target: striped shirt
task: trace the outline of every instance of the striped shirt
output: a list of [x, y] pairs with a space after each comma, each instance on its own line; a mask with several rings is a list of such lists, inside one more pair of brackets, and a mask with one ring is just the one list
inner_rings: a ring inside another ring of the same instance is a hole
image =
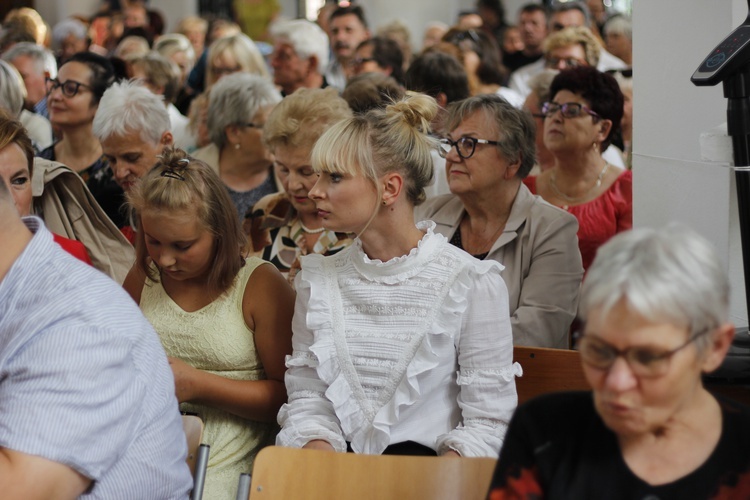
[[42, 457], [68, 466], [92, 480], [92, 487], [80, 498], [133, 499], [186, 498], [193, 482], [185, 462], [186, 444], [174, 391], [173, 377], [157, 335], [125, 291], [103, 274], [77, 260], [58, 247], [39, 218], [30, 217], [23, 220], [34, 236], [0, 283], [0, 447]]

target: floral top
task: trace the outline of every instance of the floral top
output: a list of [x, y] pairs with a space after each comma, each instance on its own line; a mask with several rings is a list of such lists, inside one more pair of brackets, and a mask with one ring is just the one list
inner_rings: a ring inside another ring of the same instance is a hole
[[[301, 223], [294, 208], [285, 193], [274, 193], [259, 200], [245, 218], [244, 229], [250, 240], [254, 254], [275, 265], [280, 272], [286, 276], [290, 284], [294, 287], [294, 279], [300, 268], [300, 257], [308, 254], [306, 239], [307, 232]], [[332, 255], [349, 246], [353, 240], [351, 235], [323, 229], [313, 247], [313, 253], [324, 255]]]
[[326, 440], [338, 451], [346, 451], [348, 441], [354, 453], [381, 454], [388, 445], [411, 440], [442, 453], [452, 448], [464, 456], [497, 456], [511, 416], [517, 404], [514, 376], [522, 373], [519, 365], [512, 362], [513, 352], [507, 290], [500, 274], [502, 266], [494, 261], [479, 261], [449, 244], [444, 236], [433, 233], [434, 223], [426, 220], [417, 226], [427, 234], [408, 255], [384, 262], [369, 259], [362, 249], [360, 240], [334, 256], [310, 255], [302, 258], [302, 270], [297, 279], [297, 300], [293, 323], [293, 354], [287, 358], [286, 384], [289, 402], [282, 407], [278, 419], [282, 427], [276, 445], [300, 447], [314, 439]]

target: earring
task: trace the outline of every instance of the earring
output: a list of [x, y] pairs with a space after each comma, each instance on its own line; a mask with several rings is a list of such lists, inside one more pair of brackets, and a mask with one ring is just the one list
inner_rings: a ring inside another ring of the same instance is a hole
[[238, 150], [239, 150], [241, 146], [240, 145], [239, 143], [236, 143], [234, 146], [235, 149]]
[[382, 202], [383, 207], [384, 206], [388, 205], [387, 204], [387, 203], [384, 199]]

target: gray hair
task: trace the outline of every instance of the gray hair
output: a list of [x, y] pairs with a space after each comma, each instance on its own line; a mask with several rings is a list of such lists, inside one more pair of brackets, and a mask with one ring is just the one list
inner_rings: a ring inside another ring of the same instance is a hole
[[517, 109], [503, 98], [495, 94], [482, 94], [465, 99], [452, 104], [448, 108], [444, 127], [446, 132], [454, 130], [470, 115], [480, 110], [494, 126], [496, 137], [492, 139], [500, 143], [497, 147], [501, 155], [512, 164], [519, 161], [520, 165], [515, 177], [522, 179], [527, 176], [535, 164], [536, 139], [536, 127], [530, 112], [525, 109]]
[[274, 105], [280, 102], [282, 98], [270, 79], [266, 77], [244, 73], [235, 73], [224, 77], [212, 87], [209, 100], [207, 123], [211, 141], [221, 148], [226, 144], [225, 130], [227, 126], [249, 122], [263, 107]]
[[52, 30], [52, 35], [53, 45], [58, 48], [69, 35], [73, 35], [77, 39], [81, 40], [87, 38], [87, 28], [83, 22], [73, 18], [67, 18], [57, 23]]
[[5, 108], [13, 118], [18, 118], [23, 108], [24, 99], [26, 94], [26, 90], [21, 76], [14, 66], [4, 60], [0, 60], [0, 108]]
[[317, 69], [320, 74], [325, 74], [329, 59], [329, 51], [330, 43], [327, 35], [318, 25], [304, 19], [295, 19], [297, 20], [282, 21], [275, 23], [270, 30], [271, 36], [277, 41], [289, 43], [300, 58], [305, 59], [315, 56], [318, 63]]
[[591, 15], [587, 5], [581, 1], [574, 1], [562, 2], [558, 1], [551, 6], [550, 13], [548, 17], [551, 20], [554, 14], [568, 11], [577, 10], [583, 14], [585, 22], [585, 27], [589, 27], [591, 24]]
[[1, 56], [3, 60], [10, 62], [19, 57], [26, 56], [34, 60], [37, 71], [41, 74], [47, 72], [50, 78], [55, 78], [57, 75], [57, 64], [53, 53], [52, 52], [37, 44], [29, 42], [21, 42], [14, 45]]
[[603, 29], [603, 35], [614, 34], [620, 34], [626, 37], [632, 41], [632, 22], [629, 17], [622, 15], [618, 15], [609, 19], [606, 23]]
[[123, 81], [112, 85], [103, 94], [93, 121], [93, 133], [100, 142], [114, 136], [120, 137], [136, 131], [140, 131], [140, 136], [143, 141], [154, 144], [159, 142], [164, 133], [170, 131], [171, 127], [169, 116], [162, 97], [154, 94], [138, 81]]
[[[582, 287], [579, 313], [583, 321], [594, 308], [600, 308], [604, 318], [618, 302], [624, 301], [632, 312], [652, 322], [666, 322], [688, 329], [691, 336], [717, 327], [728, 320], [730, 286], [727, 278], [710, 243], [696, 232], [682, 225], [672, 224], [662, 229], [638, 228], [617, 235], [599, 249]], [[695, 341], [700, 353], [704, 352], [711, 339], [703, 334]]]
[[535, 75], [529, 81], [529, 87], [534, 94], [538, 97], [540, 106], [543, 103], [550, 100], [550, 89], [552, 81], [559, 72], [558, 70], [552, 69], [544, 69], [542, 72]]

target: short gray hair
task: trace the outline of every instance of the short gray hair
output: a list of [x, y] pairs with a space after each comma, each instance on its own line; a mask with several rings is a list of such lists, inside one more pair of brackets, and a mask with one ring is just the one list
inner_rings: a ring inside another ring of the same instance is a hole
[[622, 15], [618, 15], [609, 19], [604, 26], [603, 31], [603, 35], [613, 33], [621, 34], [632, 41], [632, 23], [629, 17]]
[[19, 57], [26, 56], [35, 61], [36, 69], [40, 74], [45, 72], [49, 73], [51, 79], [57, 77], [57, 64], [54, 55], [52, 52], [37, 44], [29, 42], [21, 42], [14, 45], [1, 56], [3, 60], [10, 62]]
[[80, 21], [74, 18], [67, 18], [57, 23], [52, 30], [52, 35], [53, 45], [59, 48], [62, 43], [69, 35], [73, 35], [77, 39], [81, 40], [87, 38], [88, 34], [86, 25]]
[[167, 58], [171, 58], [172, 55], [178, 52], [185, 52], [190, 62], [191, 67], [195, 62], [195, 52], [193, 47], [188, 38], [184, 35], [177, 33], [172, 33], [161, 36], [154, 42], [153, 49], [155, 51]]
[[455, 129], [470, 115], [478, 111], [482, 112], [495, 128], [496, 137], [490, 139], [500, 143], [497, 147], [504, 158], [511, 163], [521, 162], [515, 177], [522, 179], [526, 177], [534, 166], [536, 159], [536, 127], [529, 110], [516, 108], [503, 98], [495, 94], [481, 94], [453, 103], [448, 108], [445, 120], [444, 127], [446, 133]]
[[263, 107], [274, 105], [280, 102], [282, 98], [270, 79], [266, 77], [244, 73], [234, 73], [226, 76], [217, 82], [211, 89], [209, 100], [207, 123], [211, 141], [221, 148], [226, 144], [225, 128], [230, 125], [248, 123]]
[[328, 37], [324, 31], [316, 24], [304, 19], [297, 19], [293, 20], [280, 21], [272, 25], [270, 29], [271, 35], [276, 42], [289, 43], [300, 58], [305, 59], [315, 56], [318, 62], [317, 69], [318, 73], [325, 74], [329, 59], [330, 43]]
[[22, 77], [15, 67], [8, 62], [0, 59], [0, 108], [4, 108], [12, 117], [17, 119], [20, 115], [23, 109], [23, 105], [26, 92]]
[[114, 136], [120, 137], [139, 130], [142, 141], [154, 144], [160, 141], [164, 133], [170, 131], [171, 127], [169, 116], [162, 97], [154, 94], [147, 88], [136, 80], [116, 83], [109, 87], [103, 94], [93, 121], [93, 133], [100, 142]]
[[[662, 229], [638, 228], [617, 235], [599, 249], [583, 283], [579, 313], [584, 321], [594, 308], [600, 308], [603, 317], [621, 301], [625, 301], [629, 309], [649, 321], [666, 322], [688, 329], [690, 335], [716, 328], [728, 320], [730, 286], [727, 278], [710, 243], [696, 232], [682, 225], [672, 224]], [[703, 334], [695, 341], [700, 352], [704, 352], [711, 338]]]

